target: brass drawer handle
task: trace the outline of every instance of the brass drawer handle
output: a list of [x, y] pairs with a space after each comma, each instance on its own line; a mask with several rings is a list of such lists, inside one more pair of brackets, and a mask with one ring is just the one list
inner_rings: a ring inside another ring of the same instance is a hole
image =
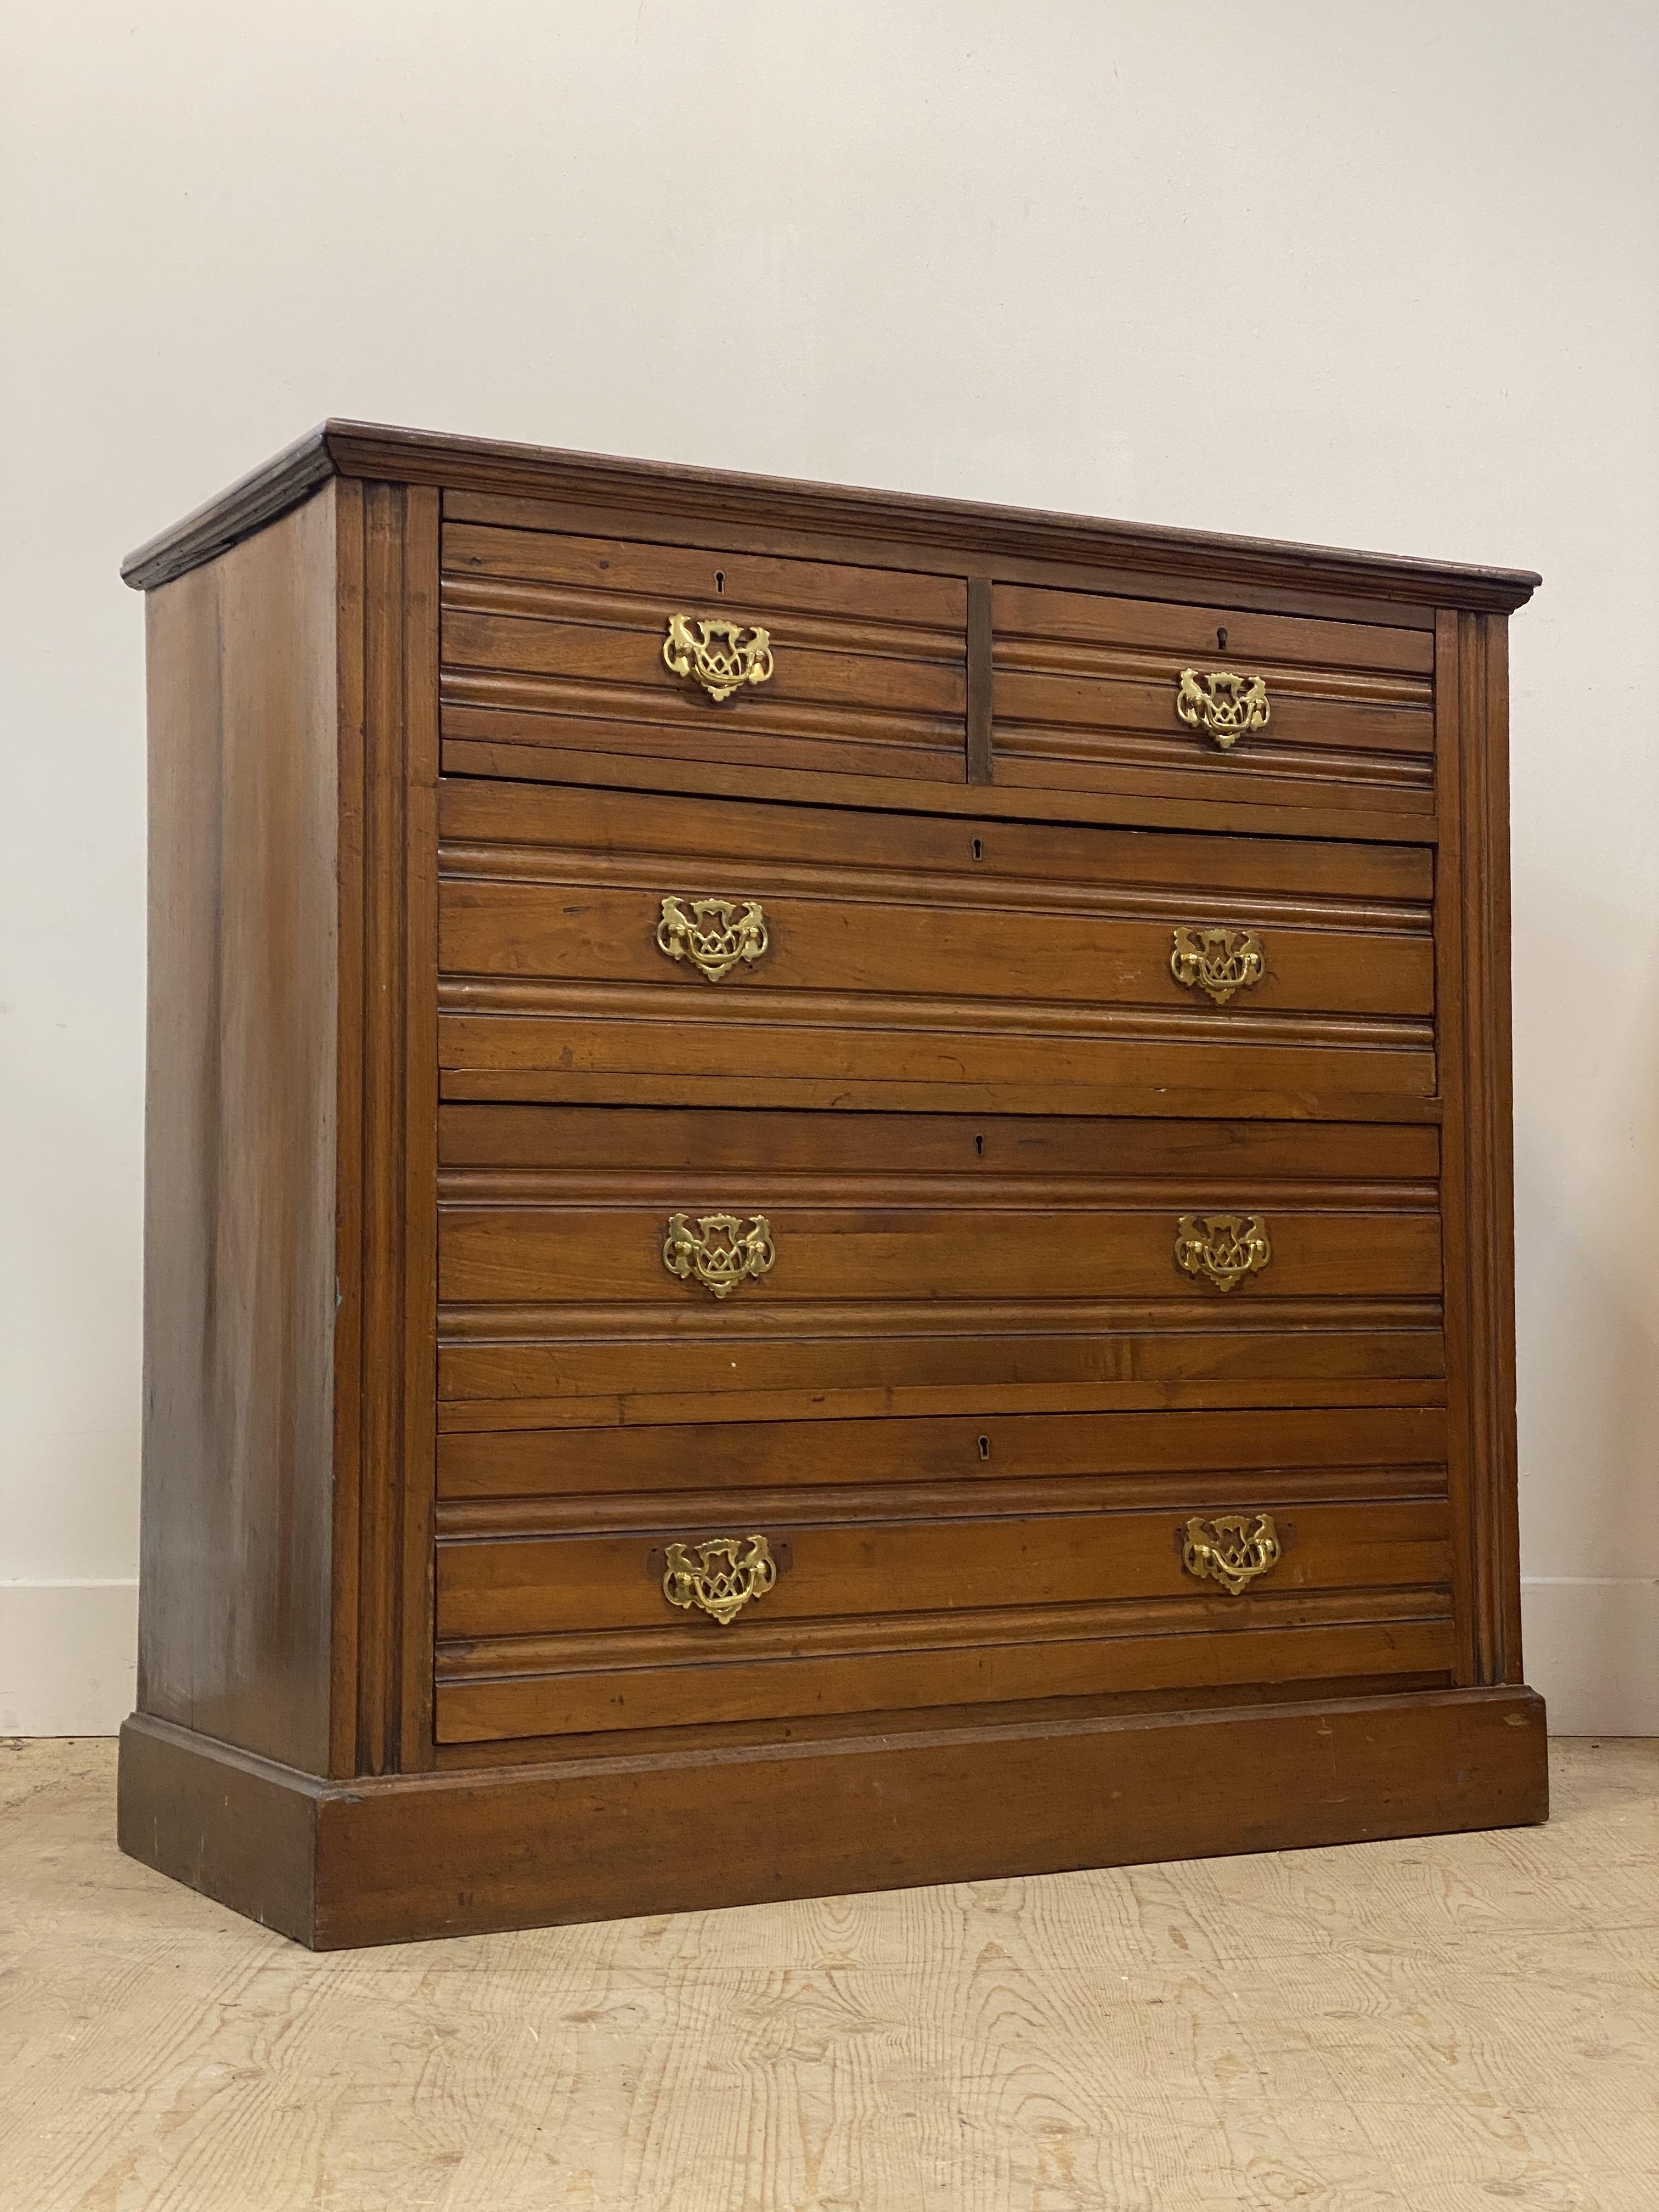
[[1265, 1221], [1260, 1215], [1180, 1216], [1175, 1243], [1175, 1260], [1182, 1271], [1194, 1277], [1205, 1277], [1223, 1292], [1229, 1291], [1248, 1274], [1267, 1267], [1273, 1255]]
[[714, 1537], [696, 1546], [695, 1562], [683, 1542], [667, 1544], [662, 1588], [666, 1600], [679, 1609], [701, 1609], [725, 1626], [750, 1601], [765, 1595], [775, 1585], [779, 1570], [765, 1536], [758, 1532], [749, 1536], [749, 1552], [739, 1559], [740, 1536]]
[[667, 1272], [682, 1280], [696, 1279], [718, 1299], [723, 1299], [745, 1279], [762, 1277], [772, 1268], [775, 1255], [769, 1220], [760, 1212], [746, 1218], [721, 1212], [699, 1217], [694, 1231], [685, 1213], [674, 1213], [669, 1219], [661, 1254]]
[[1240, 736], [1267, 727], [1271, 714], [1265, 678], [1222, 671], [1200, 672], [1188, 667], [1181, 672], [1176, 699], [1176, 713], [1188, 725], [1203, 730], [1223, 750], [1232, 748]]
[[683, 900], [674, 896], [663, 896], [655, 940], [660, 951], [677, 962], [688, 957], [708, 981], [718, 982], [740, 961], [752, 964], [768, 951], [769, 939], [761, 902], [750, 899], [739, 902], [714, 897]]
[[1218, 1516], [1210, 1520], [1193, 1517], [1185, 1523], [1182, 1559], [1183, 1567], [1195, 1577], [1217, 1580], [1231, 1595], [1241, 1595], [1250, 1583], [1278, 1562], [1282, 1551], [1272, 1515], [1263, 1512], [1252, 1517], [1249, 1514]]
[[1224, 1005], [1237, 991], [1254, 986], [1265, 972], [1265, 947], [1255, 932], [1240, 928], [1191, 926], [1175, 927], [1170, 967], [1176, 983], [1203, 989], [1218, 1006]]
[[677, 614], [669, 617], [662, 658], [674, 675], [699, 684], [714, 702], [723, 702], [745, 684], [760, 684], [772, 678], [775, 663], [767, 629]]

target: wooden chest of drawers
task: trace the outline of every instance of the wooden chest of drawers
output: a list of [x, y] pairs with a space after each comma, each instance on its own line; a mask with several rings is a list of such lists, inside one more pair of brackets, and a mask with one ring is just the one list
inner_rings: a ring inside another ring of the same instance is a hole
[[1505, 626], [1536, 578], [726, 476], [331, 423], [131, 560], [148, 597], [152, 819], [145, 1429], [140, 1702], [122, 1740], [121, 1842], [134, 1855], [310, 1943], [332, 1945], [866, 1887], [1534, 1820], [1545, 1815], [1543, 1709], [1521, 1680], [1515, 1521], [1508, 1070]]

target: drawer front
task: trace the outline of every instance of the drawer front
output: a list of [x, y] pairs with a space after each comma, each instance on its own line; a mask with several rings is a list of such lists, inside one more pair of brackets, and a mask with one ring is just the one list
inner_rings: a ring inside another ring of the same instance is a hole
[[936, 820], [449, 781], [441, 793], [441, 1055], [451, 1096], [498, 1085], [518, 1095], [705, 1098], [724, 1089], [754, 1103], [954, 1103], [962, 1097], [1166, 1111], [1223, 1097], [1234, 1111], [1365, 1113], [1368, 1101], [1421, 1101], [1435, 1090], [1431, 854], [1425, 848]]
[[1442, 1676], [1450, 1663], [1450, 1533], [1444, 1491], [1425, 1492], [1421, 1472], [1376, 1478], [1397, 1494], [1334, 1503], [1299, 1500], [1295, 1486], [1261, 1476], [1240, 1511], [1237, 1484], [1164, 1479], [1156, 1505], [1103, 1510], [1100, 1485], [1058, 1486], [1042, 1510], [883, 1516], [880, 1500], [847, 1500], [839, 1514], [749, 1516], [712, 1524], [693, 1517], [585, 1534], [447, 1534], [438, 1550], [439, 1740], [602, 1730], [1002, 1700], [1350, 1677]]
[[1425, 629], [1373, 626], [1148, 602], [1080, 592], [1001, 585], [994, 592], [995, 781], [1000, 785], [1045, 790], [1375, 811], [1427, 817], [1434, 811], [1433, 635]]
[[992, 1119], [476, 1107], [445, 1109], [439, 1229], [440, 1390], [446, 1401], [528, 1401], [579, 1419], [595, 1401], [627, 1401], [633, 1418], [720, 1419], [794, 1394], [839, 1412], [874, 1394], [887, 1410], [973, 1410], [994, 1386], [1035, 1394], [1127, 1381], [1173, 1384], [1227, 1377], [1280, 1382], [1435, 1376], [1443, 1372], [1436, 1132], [1418, 1127], [997, 1121]]
[[[1183, 1562], [1189, 1522], [1209, 1527], [1220, 1510], [1214, 1498], [1196, 1488], [1166, 1510], [1102, 1513], [1081, 1509], [1024, 1516], [813, 1522], [766, 1516], [761, 1532], [776, 1573], [763, 1588], [703, 1598], [703, 1618], [730, 1626], [707, 1607], [737, 1602], [742, 1620], [757, 1627], [826, 1619], [1215, 1595]], [[665, 1595], [670, 1546], [694, 1553], [731, 1537], [731, 1525], [680, 1519], [615, 1534], [448, 1540], [439, 1549], [437, 1632], [445, 1640], [583, 1631], [678, 1628], [685, 1604]], [[1237, 1571], [1251, 1580], [1229, 1595], [1449, 1584], [1449, 1539], [1445, 1501], [1288, 1507], [1266, 1492], [1241, 1516], [1245, 1545], [1268, 1514], [1272, 1531]], [[752, 1552], [765, 1564], [747, 1521], [736, 1523], [739, 1571]], [[1282, 1555], [1259, 1566], [1273, 1543]], [[705, 1638], [702, 1618], [684, 1624]]]
[[960, 784], [966, 780], [966, 586], [962, 579], [452, 521], [442, 530], [441, 728], [443, 738], [539, 755], [609, 755]]
[[801, 1516], [801, 1499], [819, 1500], [851, 1482], [880, 1492], [887, 1513], [972, 1510], [987, 1487], [1018, 1486], [1018, 1496], [1049, 1500], [1055, 1486], [1109, 1477], [1115, 1503], [1147, 1504], [1170, 1474], [1200, 1476], [1204, 1495], [1232, 1510], [1248, 1506], [1271, 1474], [1276, 1497], [1318, 1499], [1371, 1493], [1379, 1468], [1418, 1470], [1413, 1493], [1445, 1489], [1446, 1410], [1441, 1402], [1267, 1407], [1245, 1401], [1212, 1407], [1107, 1413], [830, 1419], [784, 1420], [445, 1430], [438, 1438], [438, 1498], [452, 1534], [526, 1528], [529, 1516], [607, 1515], [621, 1522], [641, 1523], [661, 1513], [744, 1519]]

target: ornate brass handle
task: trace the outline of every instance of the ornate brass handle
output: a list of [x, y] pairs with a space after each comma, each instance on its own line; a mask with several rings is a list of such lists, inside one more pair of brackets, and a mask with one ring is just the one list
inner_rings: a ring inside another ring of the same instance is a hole
[[1267, 1267], [1273, 1255], [1265, 1221], [1259, 1216], [1215, 1215], [1179, 1218], [1175, 1243], [1175, 1258], [1181, 1269], [1193, 1277], [1205, 1277], [1222, 1292], [1230, 1291], [1244, 1276]]
[[749, 1536], [749, 1552], [740, 1558], [741, 1536], [712, 1538], [696, 1546], [695, 1561], [682, 1541], [671, 1542], [666, 1547], [663, 1590], [668, 1602], [682, 1609], [701, 1609], [725, 1626], [749, 1602], [767, 1594], [777, 1582], [778, 1566], [764, 1534], [757, 1533]]
[[661, 1255], [665, 1269], [681, 1280], [696, 1279], [718, 1299], [723, 1299], [745, 1279], [761, 1277], [770, 1270], [776, 1257], [768, 1218], [758, 1212], [746, 1218], [722, 1212], [699, 1217], [694, 1231], [684, 1212], [670, 1216]]
[[683, 901], [675, 896], [663, 896], [655, 940], [660, 951], [675, 961], [689, 958], [708, 981], [718, 982], [740, 961], [752, 965], [765, 954], [770, 943], [761, 903], [752, 900], [738, 902], [713, 897]]
[[717, 702], [726, 699], [744, 684], [760, 684], [770, 679], [775, 671], [769, 630], [758, 626], [749, 627], [718, 619], [700, 619], [678, 613], [669, 617], [662, 657], [672, 673], [699, 684]]
[[1231, 749], [1240, 736], [1267, 726], [1271, 710], [1264, 678], [1222, 671], [1201, 673], [1188, 667], [1181, 672], [1175, 703], [1179, 718], [1210, 736], [1220, 749]]
[[1249, 1514], [1218, 1516], [1210, 1520], [1194, 1517], [1185, 1522], [1182, 1558], [1183, 1567], [1196, 1577], [1216, 1579], [1231, 1595], [1242, 1595], [1250, 1582], [1270, 1569], [1281, 1556], [1281, 1547], [1272, 1515], [1264, 1512], [1255, 1515], [1253, 1528]]
[[1255, 985], [1265, 973], [1265, 948], [1256, 933], [1235, 927], [1190, 926], [1175, 927], [1170, 967], [1176, 983], [1202, 989], [1220, 1006], [1237, 991]]

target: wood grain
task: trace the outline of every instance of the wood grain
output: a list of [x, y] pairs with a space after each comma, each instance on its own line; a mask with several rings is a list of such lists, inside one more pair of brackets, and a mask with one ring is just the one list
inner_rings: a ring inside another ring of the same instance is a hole
[[331, 487], [215, 562], [151, 596], [148, 605], [150, 764], [149, 947], [140, 1704], [173, 1720], [320, 1771], [328, 1765], [331, 1544], [330, 1446], [334, 1357], [337, 845], [335, 496]]
[[299, 1933], [320, 1948], [645, 1910], [684, 1910], [727, 1896], [735, 1864], [750, 1899], [1011, 1874], [1169, 1856], [1170, 1844], [1197, 1854], [1534, 1821], [1546, 1814], [1542, 1704], [1524, 1689], [1376, 1694], [1169, 1713], [1048, 1715], [928, 1726], [925, 1718], [872, 1734], [784, 1735], [738, 1748], [709, 1745], [646, 1757], [590, 1757], [404, 1778], [323, 1784], [139, 1716], [125, 1730], [132, 1779], [123, 1783], [123, 1844], [143, 1854], [159, 1795], [175, 1807], [164, 1832], [194, 1838], [191, 1856], [166, 1869], [256, 1910], [278, 1872], [267, 1859], [229, 1848], [240, 1831], [226, 1823], [227, 1765], [238, 1768], [234, 1802], [252, 1786], [296, 1793], [314, 1807], [314, 1922]]
[[1235, 1174], [1304, 1183], [1324, 1180], [1355, 1185], [1410, 1184], [1413, 1199], [1432, 1206], [1439, 1178], [1440, 1137], [1436, 1127], [1126, 1118], [1111, 1121], [981, 1115], [764, 1115], [741, 1119], [675, 1108], [623, 1118], [605, 1109], [479, 1103], [444, 1104], [440, 1115], [441, 1158], [447, 1169], [668, 1170], [695, 1155], [708, 1168], [869, 1176], [901, 1150], [909, 1173], [965, 1176], [990, 1187], [1012, 1178], [1099, 1182], [1103, 1173], [1131, 1180], [1187, 1176], [1208, 1191]]
[[679, 1426], [447, 1432], [438, 1439], [440, 1512], [458, 1515], [463, 1500], [509, 1499], [519, 1516], [533, 1514], [532, 1499], [578, 1498], [586, 1515], [599, 1514], [611, 1496], [724, 1491], [734, 1505], [747, 1492], [817, 1491], [853, 1483], [882, 1486], [888, 1511], [904, 1510], [892, 1486], [939, 1489], [963, 1504], [983, 1486], [1040, 1485], [1083, 1477], [1110, 1477], [1113, 1495], [1136, 1500], [1137, 1479], [1206, 1471], [1209, 1480], [1246, 1485], [1270, 1469], [1281, 1486], [1297, 1471], [1327, 1489], [1352, 1469], [1439, 1468], [1445, 1457], [1445, 1409], [1435, 1404], [1358, 1407], [1298, 1407], [1251, 1412], [1171, 1409], [1149, 1413], [876, 1419]]
[[979, 1514], [944, 1507], [929, 1516], [912, 1504], [903, 1519], [889, 1518], [878, 1494], [847, 1500], [835, 1514], [751, 1505], [741, 1525], [757, 1524], [786, 1559], [775, 1588], [717, 1635], [702, 1619], [681, 1619], [666, 1606], [658, 1554], [667, 1540], [695, 1543], [730, 1526], [701, 1501], [644, 1501], [637, 1526], [600, 1534], [454, 1530], [440, 1547], [438, 1631], [441, 1640], [639, 1627], [672, 1630], [699, 1657], [746, 1648], [747, 1632], [812, 1619], [1072, 1604], [1158, 1596], [1214, 1601], [1217, 1618], [1243, 1621], [1259, 1598], [1296, 1591], [1445, 1585], [1449, 1569], [1444, 1502], [1422, 1498], [1301, 1504], [1287, 1500], [1269, 1476], [1249, 1487], [1250, 1510], [1273, 1512], [1282, 1548], [1280, 1559], [1241, 1601], [1224, 1601], [1183, 1571], [1178, 1534], [1188, 1516], [1215, 1513], [1224, 1503], [1200, 1475], [1167, 1486], [1167, 1501], [1153, 1510], [1130, 1510], [1093, 1486], [1043, 1499], [981, 1498]]
[[404, 1181], [405, 1265], [404, 1336], [401, 1351], [404, 1442], [398, 1762], [402, 1771], [415, 1771], [429, 1762], [432, 1736], [436, 1322], [436, 1185], [438, 1145], [438, 1011], [434, 979], [438, 963], [439, 912], [437, 793], [440, 747], [437, 708], [439, 660], [439, 495], [432, 488], [411, 487], [404, 494], [402, 600], [404, 812]]
[[429, 492], [384, 484], [348, 488], [343, 497], [339, 746], [342, 763], [341, 1030], [337, 1413], [335, 1439], [336, 1529], [342, 1565], [334, 1613], [338, 1698], [331, 1771], [380, 1772], [423, 1763], [429, 1740], [436, 1087], [436, 659], [437, 501]]
[[1435, 886], [1432, 849], [1424, 847], [1259, 838], [1248, 820], [1224, 836], [1163, 833], [1004, 819], [995, 790], [968, 795], [986, 811], [977, 817], [757, 803], [732, 794], [717, 803], [629, 789], [619, 768], [616, 787], [548, 788], [534, 781], [503, 790], [497, 781], [446, 777], [438, 793], [445, 846], [494, 850], [499, 865], [536, 874], [539, 848], [608, 852], [618, 872], [640, 858], [720, 857], [741, 870], [763, 865], [823, 882], [864, 873], [880, 884], [965, 888], [984, 901], [1028, 896], [1040, 885], [1055, 908], [1102, 900], [1138, 912], [1199, 884], [1231, 898], [1284, 902], [1295, 920], [1349, 916], [1358, 927], [1420, 929]]
[[1074, 784], [1054, 788], [1020, 788], [1003, 779], [988, 786], [938, 780], [936, 763], [922, 762], [915, 773], [901, 772], [889, 756], [878, 788], [867, 775], [780, 766], [763, 758], [741, 761], [672, 757], [663, 752], [593, 751], [579, 734], [570, 744], [554, 745], [544, 727], [532, 722], [529, 744], [502, 741], [500, 714], [487, 722], [471, 708], [451, 705], [443, 716], [442, 766], [447, 775], [676, 793], [706, 793], [734, 799], [863, 806], [876, 801], [899, 811], [1024, 822], [1088, 823], [1188, 830], [1224, 836], [1241, 832], [1349, 842], [1356, 849], [1393, 840], [1414, 847], [1432, 846], [1437, 836], [1437, 816], [1415, 805], [1407, 811], [1382, 798], [1364, 805], [1304, 803], [1289, 817], [1281, 801], [1252, 794], [1236, 780], [1216, 786], [1208, 795], [1182, 787], [1147, 795], [1119, 787], [1105, 793]]
[[[1067, 1626], [1012, 1610], [1005, 1619], [953, 1615], [895, 1626], [874, 1623], [862, 1647], [827, 1630], [795, 1632], [787, 1651], [712, 1650], [694, 1664], [680, 1651], [654, 1656], [628, 1638], [527, 1639], [444, 1648], [436, 1696], [436, 1735], [445, 1743], [635, 1730], [736, 1721], [886, 1713], [908, 1719], [969, 1714], [977, 1705], [1029, 1701], [1034, 1710], [1064, 1711], [1065, 1701], [1103, 1694], [1253, 1685], [1265, 1700], [1275, 1687], [1356, 1676], [1380, 1692], [1397, 1675], [1437, 1685], [1449, 1681], [1454, 1631], [1447, 1600], [1407, 1594], [1344, 1597], [1287, 1623], [1267, 1600], [1245, 1623], [1220, 1632], [1213, 1621], [1167, 1609], [1079, 1607]], [[1045, 1785], [1055, 1795], [1090, 1785], [1085, 1772], [1057, 1769]], [[963, 1788], [977, 1796], [996, 1769]]]
[[[149, 548], [129, 569], [157, 593], [157, 939], [144, 1701], [123, 1766], [123, 1835], [163, 1865], [327, 1939], [576, 1910], [595, 1860], [614, 1910], [734, 1894], [731, 1821], [765, 1832], [786, 1885], [1029, 1865], [1114, 1850], [1323, 1834], [1331, 1731], [1365, 1751], [1341, 1833], [1408, 1802], [1423, 1823], [1537, 1808], [1537, 1705], [1519, 1685], [1510, 1276], [1503, 620], [1535, 578], [640, 465], [334, 423]], [[769, 1611], [719, 1634], [659, 1615], [661, 1543], [735, 1522], [773, 1531], [785, 1575]], [[1245, 1607], [1181, 1579], [1178, 1517], [1255, 1503], [1283, 1517], [1286, 1559]], [[662, 1269], [670, 1215], [766, 1212], [777, 1261], [723, 1304]], [[763, 900], [767, 957], [713, 988], [653, 941], [666, 895]], [[678, 612], [767, 627], [774, 680], [720, 706], [670, 675], [660, 645]], [[1179, 670], [1216, 662], [1267, 675], [1273, 722], [1224, 756], [1174, 720]], [[1181, 1214], [1263, 1215], [1274, 1261], [1225, 1297], [1176, 1267]], [[1175, 930], [1255, 929], [1266, 975], [1218, 1008], [1170, 972]], [[1159, 1795], [1198, 1744], [1219, 1798]], [[883, 1856], [902, 1799], [917, 1831]]]
[[[623, 1117], [544, 1109], [541, 1127], [509, 1114], [499, 1123], [506, 1157], [560, 1164], [445, 1169], [439, 1241], [440, 1392], [443, 1400], [569, 1400], [578, 1425], [716, 1418], [722, 1400], [793, 1392], [804, 1415], [838, 1413], [840, 1394], [882, 1389], [888, 1411], [985, 1413], [988, 1389], [1203, 1377], [1316, 1381], [1439, 1373], [1439, 1232], [1423, 1133], [1390, 1134], [1376, 1151], [1367, 1130], [1347, 1127], [1303, 1155], [1285, 1132], [1250, 1124], [1189, 1127], [1162, 1153], [1149, 1126], [837, 1115], [740, 1117], [635, 1108]], [[670, 1215], [765, 1212], [778, 1255], [769, 1273], [720, 1302], [668, 1274], [660, 1252]], [[1178, 1218], [1210, 1211], [1261, 1212], [1275, 1244], [1270, 1267], [1225, 1295], [1179, 1271], [1173, 1255]], [[1390, 1141], [1407, 1175], [1390, 1182], [1378, 1174]]]
[[721, 542], [747, 544], [733, 532], [758, 531], [769, 550], [783, 538], [808, 555], [860, 550], [858, 557], [925, 569], [932, 557], [959, 574], [963, 553], [994, 554], [1006, 562], [1078, 563], [1095, 583], [1155, 599], [1214, 598], [1218, 580], [1230, 605], [1304, 607], [1314, 599], [1328, 614], [1412, 625], [1435, 605], [1505, 611], [1524, 602], [1540, 580], [1534, 573], [1364, 553], [703, 470], [332, 419], [127, 558], [122, 574], [134, 588], [149, 589], [205, 559], [305, 497], [328, 468], [345, 476], [443, 487], [453, 519], [515, 527], [568, 527], [570, 508], [601, 528], [607, 510], [652, 510], [654, 538], [694, 544], [717, 523]]
[[1508, 761], [1504, 622], [1446, 615], [1437, 629], [1443, 866], [1436, 911], [1443, 1079], [1448, 1110], [1443, 1181], [1453, 1412], [1450, 1460], [1468, 1680], [1498, 1681], [1521, 1679], [1514, 1327], [1512, 1110], [1509, 961]]
[[1296, 2203], [1362, 2212], [1467, 2212], [1498, 2203], [1645, 2212], [1659, 2154], [1649, 2056], [1659, 2037], [1652, 1947], [1659, 1932], [1659, 1745], [1554, 1741], [1548, 1826], [966, 1884], [317, 1957], [118, 1856], [111, 1840], [112, 1745], [36, 1742], [0, 1752], [0, 1887], [15, 1903], [0, 1941], [6, 1990], [0, 2142], [11, 2212], [362, 2212], [368, 2205], [441, 2203], [448, 2211], [737, 2212], [745, 2205], [858, 2205], [868, 2211], [1214, 2212], [1218, 2205]]
[[[1353, 1088], [1354, 1047], [1383, 1047], [1424, 1054], [1423, 1085], [1432, 1090], [1433, 954], [1428, 853], [1399, 848], [1352, 864], [1344, 848], [1246, 838], [1210, 839], [1073, 830], [1047, 838], [1006, 824], [952, 836], [941, 823], [906, 837], [902, 823], [863, 814], [636, 799], [580, 792], [481, 793], [463, 787], [446, 799], [439, 961], [449, 979], [545, 980], [556, 989], [562, 1019], [639, 1018], [639, 987], [655, 987], [659, 1020], [804, 1030], [840, 1018], [871, 1031], [855, 1064], [872, 1080], [881, 1073], [881, 1033], [991, 1024], [1023, 1037], [1035, 1072], [1036, 1036], [1112, 1013], [1121, 1031], [1217, 1049], [1249, 1043], [1333, 1044], [1325, 1091]], [[660, 903], [666, 894], [754, 899], [764, 905], [767, 951], [713, 988], [690, 963], [671, 963], [656, 940]], [[1171, 972], [1176, 930], [1219, 924], [1257, 932], [1266, 972], [1220, 1007]], [[754, 1057], [736, 1038], [715, 1048], [714, 1066]], [[451, 994], [457, 1011], [491, 1001], [468, 990]], [[844, 1039], [824, 1046], [844, 1068]], [[1214, 1069], [1224, 1089], [1230, 1050]]]
[[[834, 773], [966, 781], [966, 590], [963, 582], [812, 562], [757, 558], [737, 552], [449, 525], [444, 529], [441, 689], [446, 731], [513, 746], [591, 750]], [[717, 702], [664, 665], [666, 624], [678, 613], [766, 629], [773, 669], [765, 684]]]

